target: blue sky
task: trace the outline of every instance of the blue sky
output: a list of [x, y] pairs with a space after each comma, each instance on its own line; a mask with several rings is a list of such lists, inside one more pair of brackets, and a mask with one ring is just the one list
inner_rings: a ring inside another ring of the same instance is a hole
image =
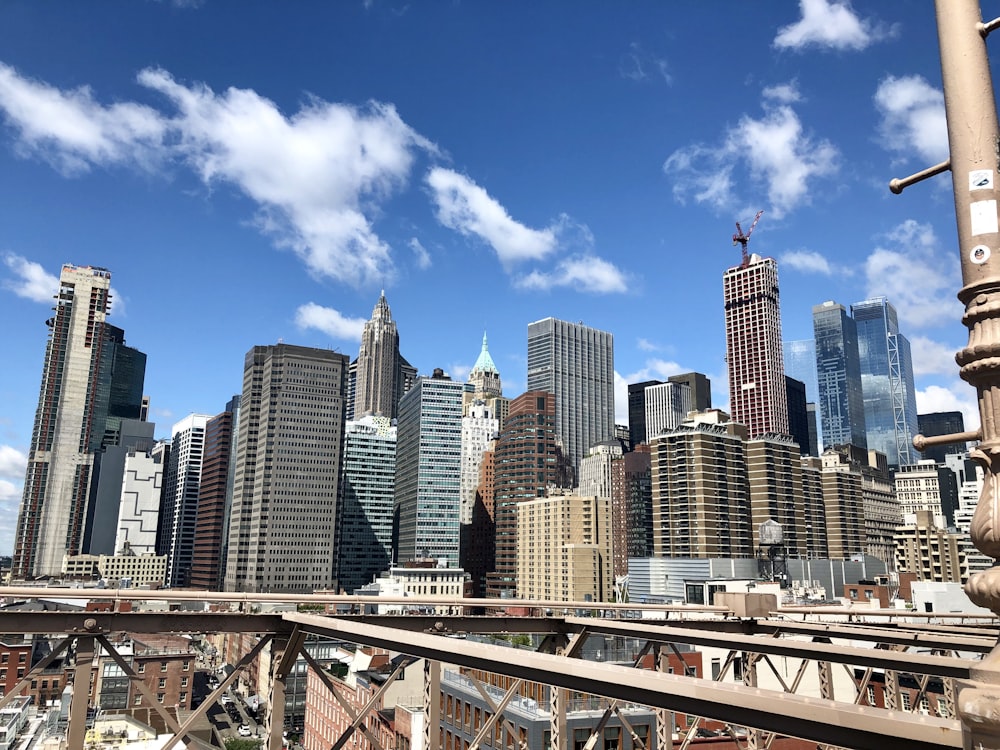
[[974, 392], [957, 378], [953, 355], [967, 340], [955, 294], [961, 285], [949, 174], [892, 196], [887, 182], [944, 160], [947, 154], [937, 39], [930, 2], [850, 3], [829, 0], [605, 3], [339, 2], [260, 3], [182, 2], [0, 3], [0, 300], [5, 365], [0, 369], [0, 554], [11, 549], [56, 277], [63, 262], [109, 268], [116, 297], [111, 321], [125, 329], [128, 343], [148, 353], [146, 384], [159, 436], [190, 412], [216, 414], [241, 387], [243, 355], [253, 345], [282, 341], [357, 354], [360, 331], [383, 287], [398, 325], [403, 354], [424, 374], [438, 367], [463, 380], [477, 357], [484, 328], [509, 397], [524, 391], [527, 323], [549, 316], [582, 322], [614, 333], [619, 421], [625, 422], [625, 384], [696, 369], [712, 377], [716, 405], [727, 405], [721, 273], [740, 259], [731, 235], [763, 209], [749, 249], [779, 260], [784, 339], [812, 337], [811, 307], [831, 298], [846, 305], [881, 294], [895, 304], [913, 346], [920, 412], [962, 408], [974, 428]]

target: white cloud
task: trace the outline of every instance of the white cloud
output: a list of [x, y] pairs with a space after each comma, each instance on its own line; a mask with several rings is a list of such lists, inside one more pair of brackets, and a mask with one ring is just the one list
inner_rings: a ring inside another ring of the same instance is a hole
[[[745, 115], [725, 135], [721, 146], [697, 144], [676, 151], [665, 161], [664, 170], [674, 181], [673, 196], [683, 204], [689, 197], [699, 203], [706, 203], [718, 209], [732, 209], [739, 201], [733, 190], [735, 164], [746, 168], [751, 186], [763, 188], [767, 193], [771, 216], [779, 218], [810, 200], [809, 183], [814, 179], [830, 175], [837, 170], [838, 150], [828, 141], [815, 138], [805, 133], [798, 116], [789, 104], [783, 101], [772, 86], [770, 96], [763, 101], [764, 115], [758, 119]], [[793, 89], [784, 89], [782, 94], [787, 100]]]
[[504, 207], [485, 190], [467, 177], [451, 170], [436, 166], [428, 174], [426, 180], [432, 191], [432, 197], [437, 209], [437, 217], [441, 224], [464, 235], [477, 237], [491, 246], [504, 266], [508, 267], [519, 261], [543, 259], [555, 251], [558, 245], [555, 227], [541, 230], [532, 229], [512, 219]]
[[939, 244], [932, 227], [913, 220], [907, 220], [885, 235], [886, 246], [877, 246], [865, 261], [866, 287], [868, 297], [885, 296], [898, 311], [902, 331], [931, 326], [949, 324], [961, 319], [962, 308], [955, 295], [961, 286], [958, 260], [939, 250]]
[[377, 236], [373, 224], [381, 202], [406, 183], [418, 151], [437, 152], [434, 146], [403, 122], [391, 105], [373, 102], [362, 108], [310, 99], [293, 116], [285, 116], [274, 103], [251, 90], [231, 88], [219, 94], [204, 85], [184, 86], [162, 69], [148, 69], [139, 73], [137, 82], [164, 95], [177, 110], [174, 116], [134, 103], [98, 104], [88, 87], [65, 91], [21, 76], [11, 67], [0, 64], [0, 113], [19, 134], [18, 147], [24, 155], [38, 155], [68, 175], [97, 166], [123, 165], [147, 169], [167, 159], [183, 159], [209, 187], [219, 182], [233, 185], [259, 205], [254, 224], [280, 247], [292, 249], [313, 274], [358, 286], [392, 279], [394, 269], [389, 246]]
[[299, 307], [296, 313], [296, 325], [301, 329], [317, 329], [336, 339], [355, 341], [360, 341], [366, 321], [364, 318], [349, 318], [342, 315], [339, 311], [310, 302]]
[[0, 63], [0, 110], [9, 124], [20, 133], [19, 146], [24, 154], [36, 154], [67, 175], [88, 171], [92, 166], [128, 163], [147, 168], [157, 163], [167, 130], [166, 120], [155, 109], [133, 103], [117, 103], [105, 106], [95, 102], [89, 87], [63, 91], [42, 82], [25, 78], [10, 66]]
[[23, 480], [27, 466], [27, 457], [25, 454], [11, 446], [0, 444], [0, 478]]
[[977, 398], [975, 389], [963, 382], [956, 379], [947, 386], [931, 385], [924, 389], [918, 389], [915, 394], [918, 413], [923, 414], [947, 411], [962, 411], [965, 429], [969, 431], [978, 429], [980, 425], [980, 419]]
[[929, 84], [925, 79], [918, 75], [899, 77], [888, 76], [880, 82], [874, 97], [875, 104], [882, 118], [878, 128], [881, 136], [881, 144], [887, 150], [898, 154], [904, 159], [915, 155], [928, 162], [927, 166], [945, 161], [948, 157], [949, 151], [943, 93]]
[[423, 271], [431, 267], [432, 263], [431, 257], [428, 251], [415, 236], [409, 240], [408, 244], [414, 254], [417, 267]]
[[467, 381], [472, 368], [470, 365], [466, 365], [452, 364], [449, 369], [449, 376], [454, 380], [463, 382]]
[[381, 283], [394, 275], [389, 246], [373, 230], [371, 215], [378, 203], [406, 183], [417, 149], [434, 151], [434, 147], [402, 121], [392, 106], [371, 101], [364, 109], [312, 99], [290, 118], [283, 115], [274, 103], [249, 90], [231, 88], [219, 95], [204, 85], [188, 87], [178, 83], [165, 70], [149, 69], [140, 72], [138, 82], [165, 95], [180, 110], [172, 125], [179, 137], [178, 150], [207, 185], [220, 181], [233, 184], [259, 204], [258, 227], [275, 238], [276, 243], [297, 253], [312, 273], [356, 285]]
[[672, 77], [669, 71], [669, 65], [665, 59], [658, 57], [644, 49], [637, 41], [630, 44], [628, 52], [621, 56], [618, 67], [619, 73], [622, 77], [634, 81], [646, 81], [652, 76], [660, 78], [668, 84], [672, 83]]
[[800, 50], [810, 46], [840, 50], [862, 50], [890, 33], [868, 21], [858, 18], [848, 2], [835, 0], [800, 0], [801, 19], [794, 23], [780, 28], [773, 42], [773, 46], [780, 49]]
[[958, 375], [958, 366], [955, 360], [956, 348], [930, 339], [930, 338], [918, 335], [910, 337], [912, 365], [915, 377], [938, 374], [943, 375]]
[[765, 88], [762, 93], [763, 97], [766, 99], [785, 104], [789, 104], [801, 101], [802, 98], [798, 88], [797, 82], [793, 81], [786, 84], [780, 84]]
[[569, 287], [579, 291], [603, 294], [610, 293], [622, 293], [628, 291], [627, 279], [624, 273], [611, 263], [595, 256], [580, 256], [565, 259], [558, 262], [554, 270], [550, 272], [536, 270], [518, 279], [516, 285], [522, 288], [536, 290], [547, 290], [557, 287]]
[[660, 350], [661, 347], [645, 338], [639, 338], [637, 342], [637, 348], [643, 351], [651, 352]]
[[1, 283], [4, 288], [23, 298], [42, 303], [50, 303], [58, 292], [59, 284], [59, 278], [47, 272], [40, 264], [8, 252], [4, 257], [4, 263], [16, 276], [17, 280], [6, 279]]
[[815, 251], [801, 250], [785, 252], [781, 257], [780, 261], [782, 265], [789, 266], [794, 269], [806, 273], [816, 273], [830, 276], [833, 274], [833, 268], [827, 259], [820, 253]]
[[20, 499], [22, 490], [10, 481], [0, 479], [0, 503], [4, 503]]

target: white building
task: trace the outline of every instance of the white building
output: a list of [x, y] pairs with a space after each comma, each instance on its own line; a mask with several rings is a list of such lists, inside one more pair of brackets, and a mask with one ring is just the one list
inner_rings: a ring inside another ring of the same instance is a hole
[[165, 474], [162, 498], [162, 519], [161, 534], [168, 557], [168, 584], [175, 587], [185, 586], [190, 582], [196, 521], [204, 451], [206, 425], [211, 415], [191, 414], [174, 425], [172, 431], [172, 443], [170, 460]]
[[[380, 576], [373, 582], [355, 591], [357, 595], [397, 599], [407, 597], [442, 597], [451, 600], [463, 597], [467, 576], [463, 568], [448, 567], [446, 560], [438, 560], [436, 564], [431, 561], [423, 561], [411, 566], [394, 566]], [[409, 609], [405, 603], [388, 603], [371, 606], [366, 604], [366, 610], [371, 608], [373, 614], [385, 614], [402, 613]], [[452, 608], [446, 605], [433, 607], [435, 613], [448, 614]]]
[[499, 417], [487, 403], [478, 400], [470, 404], [462, 421], [461, 445], [460, 494], [460, 523], [471, 524], [476, 491], [479, 481], [479, 475], [484, 453], [489, 447], [491, 441], [496, 438], [499, 431]]
[[126, 455], [114, 550], [119, 554], [126, 546], [137, 554], [155, 553], [158, 519], [160, 509], [163, 474], [162, 452], [131, 451]]
[[694, 409], [692, 390], [688, 384], [672, 382], [647, 386], [644, 390], [647, 443], [662, 432], [675, 429], [686, 417], [688, 413]]
[[942, 528], [946, 526], [942, 507], [939, 476], [937, 463], [932, 459], [923, 459], [914, 464], [900, 466], [894, 480], [896, 495], [903, 516], [916, 514], [921, 511], [928, 511], [933, 515], [935, 525]]

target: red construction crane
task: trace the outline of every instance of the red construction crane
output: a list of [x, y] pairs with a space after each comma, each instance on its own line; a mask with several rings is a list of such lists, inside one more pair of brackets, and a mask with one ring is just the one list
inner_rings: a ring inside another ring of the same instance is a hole
[[747, 247], [749, 239], [764, 210], [758, 211], [748, 231], [744, 234], [739, 222], [736, 222], [737, 233], [733, 235], [733, 245], [740, 244], [741, 248], [742, 256], [741, 268], [746, 268], [749, 264], [749, 259], [747, 251]]

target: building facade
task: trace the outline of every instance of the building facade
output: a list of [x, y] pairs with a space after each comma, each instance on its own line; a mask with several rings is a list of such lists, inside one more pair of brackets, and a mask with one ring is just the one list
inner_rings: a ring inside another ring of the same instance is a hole
[[517, 598], [530, 600], [589, 601], [599, 602], [613, 600], [613, 568], [611, 530], [611, 502], [609, 497], [553, 494], [547, 497], [523, 502], [517, 506]]
[[691, 387], [685, 383], [668, 382], [666, 383], [647, 386], [645, 390], [645, 422], [647, 441], [666, 431], [672, 430], [686, 418], [688, 413], [694, 409], [694, 402]]
[[487, 575], [487, 596], [495, 598], [513, 597], [516, 590], [517, 556], [517, 507], [519, 503], [547, 496], [550, 487], [572, 487], [573, 470], [564, 454], [557, 432], [558, 403], [556, 397], [544, 391], [529, 391], [512, 400], [507, 420], [494, 448], [492, 457], [493, 509], [495, 532], [494, 556], [495, 570]]
[[883, 296], [852, 305], [852, 315], [857, 326], [861, 374], [868, 447], [885, 454], [891, 468], [915, 462], [916, 452], [912, 445], [917, 429], [917, 416], [910, 344], [907, 338], [900, 333], [896, 309]]
[[[926, 437], [947, 435], [965, 432], [964, 417], [961, 411], [950, 411], [948, 412], [937, 412], [917, 415], [918, 427], [918, 432]], [[934, 460], [939, 463], [944, 463], [947, 455], [963, 453], [966, 449], [963, 443], [927, 447], [920, 455], [920, 458]]]
[[126, 456], [115, 544], [115, 551], [120, 552], [127, 548], [138, 554], [155, 554], [163, 477], [163, 451], [132, 451]]
[[653, 554], [659, 557], [727, 557], [750, 556], [753, 548], [748, 479], [743, 447], [746, 431], [745, 426], [727, 420], [722, 412], [714, 411], [697, 414], [674, 430], [660, 435], [650, 443], [651, 463]]
[[195, 588], [217, 591], [221, 590], [225, 568], [226, 544], [228, 540], [228, 522], [231, 503], [234, 467], [235, 429], [238, 419], [240, 396], [234, 396], [223, 411], [206, 422], [204, 455], [197, 509], [190, 585]]
[[205, 444], [205, 428], [210, 416], [193, 413], [173, 426], [171, 444], [171, 457], [165, 472], [163, 489], [159, 553], [168, 556], [168, 584], [176, 588], [189, 586], [194, 554], [194, 541]]
[[562, 441], [565, 455], [575, 469], [592, 445], [614, 438], [614, 351], [612, 334], [577, 323], [571, 323], [551, 317], [528, 324], [527, 391], [546, 391], [555, 397], [556, 415], [556, 431]]
[[255, 347], [246, 354], [238, 427], [239, 448], [236, 459], [225, 581], [227, 591], [310, 593], [335, 587], [336, 560], [335, 556], [336, 508], [344, 424], [347, 356], [332, 351], [282, 344]]
[[397, 433], [397, 455], [395, 477], [396, 563], [425, 558], [445, 558], [453, 567], [459, 563], [461, 494], [460, 489], [462, 435], [462, 410], [463, 384], [446, 377], [441, 369], [436, 369], [431, 377], [420, 377], [400, 403]]
[[[64, 555], [84, 552], [83, 545], [95, 452], [101, 447], [108, 427], [114, 428], [114, 417], [138, 418], [141, 405], [141, 386], [145, 357], [133, 349], [126, 358], [123, 333], [105, 323], [111, 307], [110, 272], [101, 268], [64, 265], [61, 271], [53, 317], [48, 320], [49, 333], [22, 497], [14, 543], [12, 577], [19, 580], [59, 574]], [[139, 403], [127, 403], [138, 381]], [[122, 364], [116, 377], [116, 352]], [[123, 408], [111, 408], [113, 399]]]
[[812, 308], [815, 343], [815, 364], [823, 441], [826, 448], [844, 444], [850, 444], [867, 449], [867, 434], [865, 424], [865, 402], [862, 390], [861, 366], [856, 323], [843, 305], [830, 301]]
[[351, 366], [354, 373], [351, 404], [351, 408], [347, 410], [349, 419], [358, 419], [368, 414], [396, 418], [400, 400], [412, 384], [416, 374], [414, 368], [400, 355], [398, 330], [383, 291], [373, 310], [372, 316], [364, 327], [358, 358]]
[[730, 412], [733, 420], [747, 427], [749, 437], [770, 434], [789, 434], [781, 328], [777, 264], [775, 260], [753, 254], [748, 264], [729, 268], [723, 275], [727, 364], [730, 390]]
[[337, 541], [338, 587], [347, 594], [372, 581], [377, 574], [389, 568], [392, 554], [392, 529], [397, 439], [397, 427], [386, 417], [367, 416], [361, 419], [347, 422], [345, 426], [343, 460], [338, 500]]

